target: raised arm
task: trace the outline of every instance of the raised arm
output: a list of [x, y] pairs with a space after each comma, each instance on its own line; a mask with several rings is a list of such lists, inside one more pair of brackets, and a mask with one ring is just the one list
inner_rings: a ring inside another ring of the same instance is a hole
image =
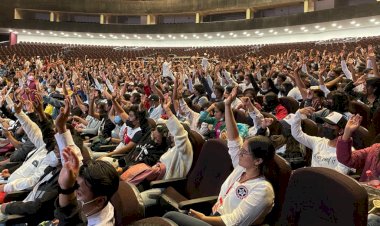
[[235, 120], [232, 109], [231, 104], [236, 97], [237, 93], [237, 86], [235, 86], [232, 91], [231, 93], [225, 101], [225, 120], [227, 132], [228, 145], [229, 149], [229, 153], [231, 157], [232, 161], [234, 167], [238, 166], [239, 156], [239, 151], [241, 146], [242, 141], [239, 135], [236, 121]]
[[35, 146], [37, 148], [43, 147], [45, 144], [43, 140], [43, 136], [41, 131], [38, 125], [31, 120], [22, 110], [22, 106], [23, 104], [21, 100], [18, 104], [14, 104], [15, 114], [15, 115], [19, 120], [25, 132], [30, 140]]
[[116, 96], [113, 96], [112, 101], [114, 110], [117, 112], [123, 121], [124, 122], [126, 122], [129, 118], [128, 114], [126, 113], [116, 98]]

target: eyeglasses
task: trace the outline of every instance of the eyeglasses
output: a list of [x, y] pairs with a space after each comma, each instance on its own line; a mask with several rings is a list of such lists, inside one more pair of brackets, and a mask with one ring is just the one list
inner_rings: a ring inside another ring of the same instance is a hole
[[243, 148], [242, 147], [239, 151], [239, 155], [247, 155], [251, 156], [251, 153]]

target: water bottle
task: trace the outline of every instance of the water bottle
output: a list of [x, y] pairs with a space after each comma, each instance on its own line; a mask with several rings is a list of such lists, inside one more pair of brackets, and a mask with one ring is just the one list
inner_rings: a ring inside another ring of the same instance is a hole
[[366, 172], [367, 178], [367, 185], [378, 188], [380, 187], [380, 180], [375, 176], [371, 170], [367, 170]]

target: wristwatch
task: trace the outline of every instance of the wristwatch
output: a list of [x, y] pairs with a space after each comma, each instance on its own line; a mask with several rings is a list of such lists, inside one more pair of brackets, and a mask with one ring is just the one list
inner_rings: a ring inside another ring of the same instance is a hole
[[74, 185], [73, 186], [73, 187], [66, 189], [62, 189], [59, 185], [58, 190], [59, 194], [63, 194], [67, 195], [72, 193], [79, 188], [79, 185], [76, 181]]

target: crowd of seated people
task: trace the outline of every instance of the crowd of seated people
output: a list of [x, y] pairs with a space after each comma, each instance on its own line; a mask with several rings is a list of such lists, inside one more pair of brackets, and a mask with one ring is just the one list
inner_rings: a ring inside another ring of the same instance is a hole
[[[380, 113], [380, 76], [379, 71], [380, 49], [372, 45], [354, 47], [350, 44], [339, 50], [292, 49], [267, 56], [248, 53], [239, 57], [225, 58], [205, 55], [201, 58], [177, 59], [166, 56], [158, 56], [149, 61], [133, 59], [49, 58], [13, 56], [0, 61], [0, 105], [1, 115], [0, 166], [2, 179], [0, 187], [1, 213], [5, 216], [22, 215], [24, 222], [33, 225], [47, 221], [60, 225], [115, 225], [115, 210], [110, 200], [118, 190], [120, 183], [129, 183], [138, 188], [144, 204], [147, 208], [158, 207], [165, 188], [148, 186], [153, 181], [187, 177], [199, 159], [195, 148], [194, 133], [204, 141], [215, 139], [225, 141], [230, 161], [233, 168], [227, 177], [221, 180], [218, 197], [212, 208], [206, 214], [192, 208], [188, 213], [169, 211], [163, 217], [181, 225], [256, 225], [267, 223], [267, 217], [275, 207], [277, 175], [273, 174], [276, 155], [284, 158], [294, 170], [301, 167], [325, 167], [347, 175], [361, 173], [359, 181], [366, 184], [369, 170], [380, 186], [380, 154], [378, 122], [374, 120]], [[369, 215], [368, 225], [380, 225], [380, 216], [375, 213]], [[365, 139], [354, 134], [364, 129], [367, 142], [357, 145], [357, 139]], [[11, 196], [16, 192], [26, 193], [22, 199]], [[317, 131], [310, 132], [307, 123], [315, 126]]]

